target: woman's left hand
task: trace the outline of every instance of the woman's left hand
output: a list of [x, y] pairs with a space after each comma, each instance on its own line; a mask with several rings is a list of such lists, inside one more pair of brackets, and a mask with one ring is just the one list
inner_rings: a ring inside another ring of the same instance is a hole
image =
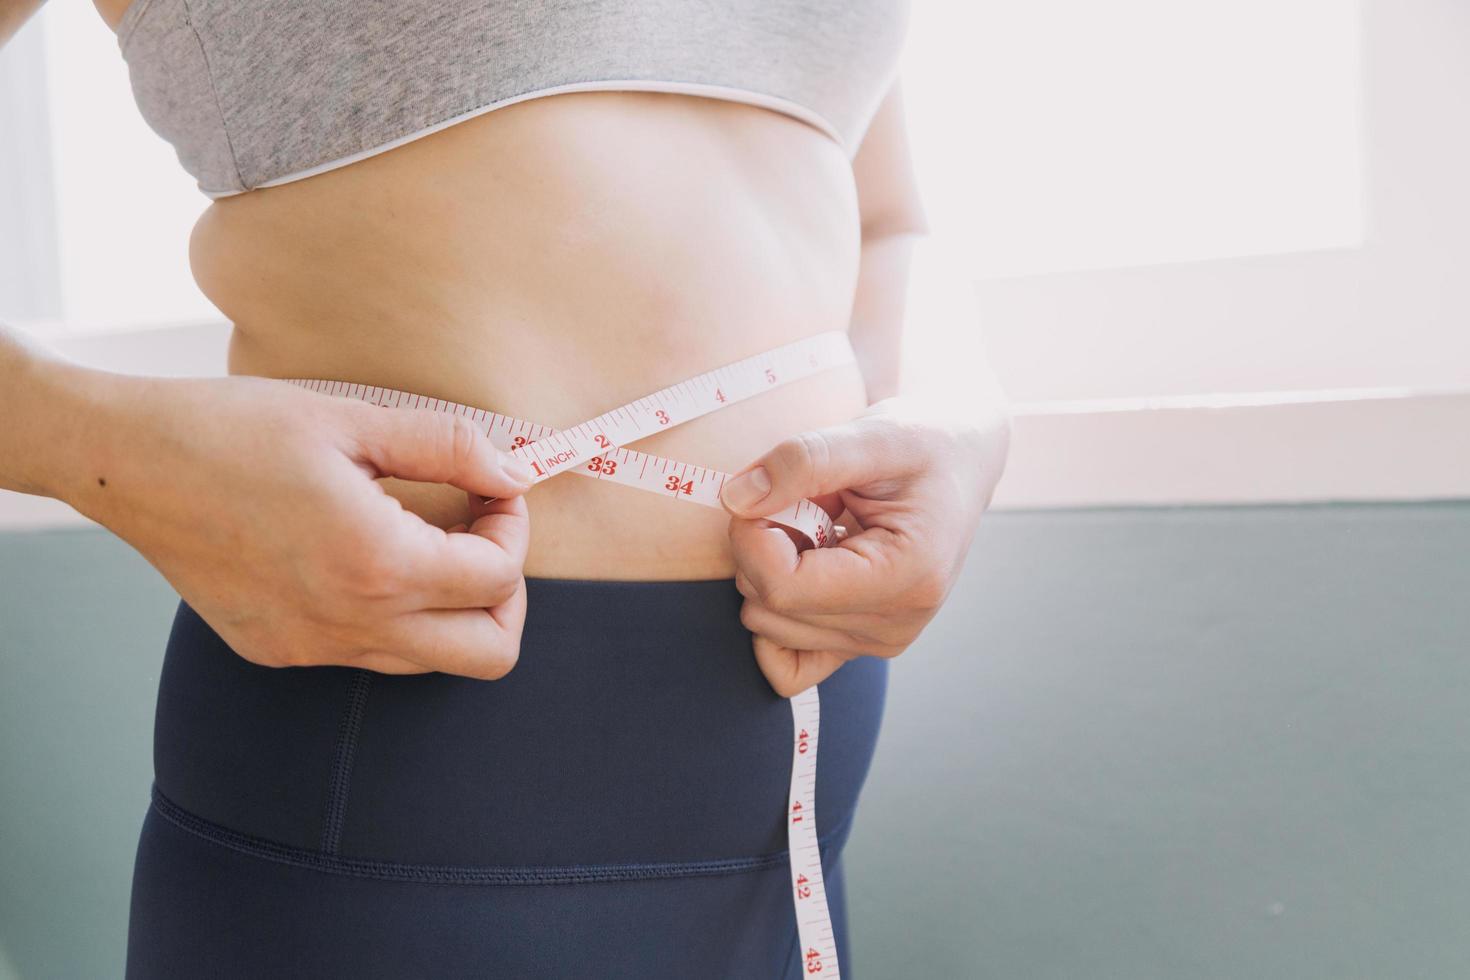
[[[735, 583], [745, 599], [740, 620], [753, 634], [757, 664], [776, 692], [788, 698], [829, 677], [845, 662], [863, 654], [894, 658], [910, 645], [942, 606], [961, 570], [978, 523], [1003, 470], [1010, 440], [1010, 420], [999, 410], [979, 423], [937, 418], [900, 395], [876, 402], [850, 422], [789, 437], [726, 483], [721, 499], [732, 516], [729, 529], [736, 569]], [[799, 501], [810, 497], [838, 519], [846, 508], [859, 526], [830, 547], [799, 549], [793, 533], [763, 518]]]

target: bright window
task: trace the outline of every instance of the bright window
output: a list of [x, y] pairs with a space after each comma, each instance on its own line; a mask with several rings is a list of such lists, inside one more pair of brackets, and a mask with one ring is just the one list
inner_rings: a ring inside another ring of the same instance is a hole
[[1358, 9], [1351, 0], [1111, 0], [1033, 0], [1023, 3], [914, 3], [905, 72], [911, 130], [935, 220], [955, 224], [972, 243], [981, 276], [1008, 276], [1360, 245], [1364, 234]]

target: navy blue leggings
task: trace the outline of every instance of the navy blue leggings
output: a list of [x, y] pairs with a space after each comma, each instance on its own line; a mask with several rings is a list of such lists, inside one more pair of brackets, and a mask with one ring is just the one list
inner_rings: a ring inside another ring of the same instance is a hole
[[[757, 670], [732, 579], [656, 582], [527, 578], [528, 612], [518, 665], [499, 682], [440, 675], [394, 676], [336, 667], [270, 669], [240, 659], [187, 604], [180, 602], [165, 656], [156, 715], [154, 800], [144, 820], [134, 872], [127, 977], [515, 977], [801, 977], [784, 824], [791, 761], [792, 713]], [[852, 976], [841, 855], [880, 730], [888, 662], [862, 656], [822, 683], [817, 809], [829, 898], [844, 975]]]

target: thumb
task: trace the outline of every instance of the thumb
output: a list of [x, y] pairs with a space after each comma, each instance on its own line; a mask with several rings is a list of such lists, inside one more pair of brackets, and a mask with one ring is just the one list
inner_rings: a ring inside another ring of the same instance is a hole
[[413, 481], [448, 484], [485, 496], [510, 496], [524, 493], [533, 484], [533, 474], [523, 463], [506, 453], [499, 452], [469, 417], [428, 410], [364, 406], [354, 430], [353, 460], [373, 470], [375, 476], [389, 476]]
[[905, 437], [906, 430], [890, 418], [880, 415], [860, 416], [848, 422], [791, 436], [724, 483], [719, 494], [726, 509], [735, 517], [756, 518], [773, 514], [804, 499], [851, 489], [868, 489], [872, 496], [886, 496], [897, 491], [920, 462], [913, 446]]

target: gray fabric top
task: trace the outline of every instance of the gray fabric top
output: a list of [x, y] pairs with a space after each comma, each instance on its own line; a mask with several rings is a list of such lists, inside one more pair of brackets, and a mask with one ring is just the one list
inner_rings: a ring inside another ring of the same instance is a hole
[[117, 29], [140, 112], [151, 127], [174, 146], [184, 167], [210, 197], [226, 196], [346, 164], [473, 115], [530, 97], [586, 88], [682, 91], [760, 104], [793, 115], [825, 131], [852, 156], [893, 77], [908, 23], [909, 0], [641, 0], [523, 0], [519, 2], [425, 0], [134, 0]]

